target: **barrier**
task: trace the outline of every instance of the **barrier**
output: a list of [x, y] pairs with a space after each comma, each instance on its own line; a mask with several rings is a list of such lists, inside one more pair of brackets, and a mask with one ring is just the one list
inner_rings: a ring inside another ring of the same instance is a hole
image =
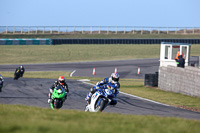
[[165, 42], [180, 43], [198, 44], [200, 44], [200, 39], [52, 39], [52, 43], [53, 45], [62, 44], [161, 44], [161, 42]]
[[0, 39], [0, 45], [49, 45], [54, 44], [52, 45], [67, 44], [161, 44], [161, 42], [181, 43], [198, 44], [200, 44], [200, 39]]
[[193, 67], [190, 66], [183, 68], [168, 65], [167, 67], [159, 67], [159, 75], [158, 86], [161, 90], [174, 92], [176, 93], [180, 93], [184, 95], [194, 96], [195, 97], [199, 97], [200, 99], [200, 83], [199, 85], [200, 77], [200, 69]]
[[145, 74], [144, 85], [146, 86], [157, 87], [158, 85], [158, 72], [154, 73], [156, 74]]
[[51, 45], [52, 44], [52, 40], [50, 39], [0, 39], [0, 45]]

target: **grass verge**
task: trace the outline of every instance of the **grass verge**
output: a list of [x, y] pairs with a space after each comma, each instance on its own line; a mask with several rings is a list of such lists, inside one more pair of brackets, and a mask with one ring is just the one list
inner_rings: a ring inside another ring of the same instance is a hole
[[[65, 71], [36, 71], [32, 72], [26, 71], [23, 76], [23, 78], [41, 78], [52, 79], [56, 79], [61, 75], [66, 76], [64, 77], [69, 78], [69, 76], [71, 72]], [[9, 77], [14, 78], [14, 70], [13, 72], [7, 71], [9, 72], [5, 71], [0, 71], [0, 74], [4, 77]]]
[[[142, 79], [120, 79], [120, 82], [121, 86], [120, 91], [134, 95], [145, 98], [155, 101], [173, 106], [182, 108], [194, 111], [200, 112], [200, 98], [187, 96], [188, 95], [183, 95], [178, 93], [168, 92], [158, 89], [160, 88], [152, 87], [145, 87], [144, 84], [144, 80]], [[56, 79], [61, 75], [65, 76], [66, 79], [89, 79], [91, 80], [90, 83], [96, 84], [96, 82], [98, 82], [102, 80], [102, 78], [84, 77], [70, 77], [70, 72], [62, 71], [49, 71], [47, 72], [25, 72], [24, 74], [24, 78], [51, 78]], [[0, 72], [4, 77], [13, 77], [13, 72]]]
[[[159, 58], [160, 54], [160, 45], [152, 45], [154, 44], [148, 45], [101, 45], [97, 44], [99, 45], [50, 45], [52, 46], [44, 45], [14, 45], [8, 46], [4, 45], [0, 45], [1, 54], [0, 59], [0, 64], [16, 64], [37, 63], [47, 63], [68, 62], [90, 61], [111, 60], [131, 59], [148, 58]], [[191, 52], [191, 56], [199, 56], [200, 46], [200, 45], [192, 45]]]
[[[158, 58], [160, 49], [159, 45], [50, 45], [52, 46], [46, 45], [37, 46], [31, 45], [20, 45], [7, 46], [3, 45], [5, 46], [0, 46], [1, 51], [0, 64], [15, 64], [36, 63], [47, 63], [66, 62], [87, 61], [111, 60], [129, 59], [144, 58]], [[143, 54], [142, 54], [144, 49], [144, 51], [147, 51]]]
[[100, 133], [109, 133], [113, 132], [118, 133], [166, 133], [170, 132], [171, 133], [187, 133], [189, 132], [194, 133], [198, 133], [200, 129], [200, 121], [183, 119], [179, 118], [162, 117], [154, 116], [142, 116], [128, 115], [108, 113], [92, 113], [80, 111], [72, 110], [54, 110], [42, 108], [28, 106], [16, 105], [6, 105], [0, 104], [0, 132], [3, 133], [53, 133], [57, 132], [80, 133], [93, 133], [91, 132]]

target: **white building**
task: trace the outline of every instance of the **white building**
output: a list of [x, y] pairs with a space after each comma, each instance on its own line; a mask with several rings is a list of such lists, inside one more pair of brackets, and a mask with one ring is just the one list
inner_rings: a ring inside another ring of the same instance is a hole
[[160, 66], [166, 66], [170, 65], [173, 66], [177, 66], [176, 61], [177, 52], [180, 51], [180, 52], [183, 56], [183, 57], [185, 60], [185, 66], [188, 66], [189, 64], [190, 58], [190, 54], [191, 44], [183, 43], [173, 43], [167, 42], [163, 42], [161, 43], [160, 52]]

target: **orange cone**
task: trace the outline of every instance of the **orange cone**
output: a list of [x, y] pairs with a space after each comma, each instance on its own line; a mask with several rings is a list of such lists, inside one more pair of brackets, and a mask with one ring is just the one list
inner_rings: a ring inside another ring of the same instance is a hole
[[95, 68], [93, 68], [93, 75], [95, 75]]
[[115, 73], [117, 73], [117, 67], [115, 67]]
[[139, 76], [140, 72], [140, 67], [138, 67], [138, 71], [137, 73]]

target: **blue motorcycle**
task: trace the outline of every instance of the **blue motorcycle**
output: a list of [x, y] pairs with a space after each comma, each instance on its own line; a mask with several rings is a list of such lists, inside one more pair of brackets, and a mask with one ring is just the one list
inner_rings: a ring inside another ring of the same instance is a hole
[[94, 112], [102, 112], [112, 101], [112, 100], [115, 96], [114, 94], [114, 90], [111, 89], [106, 87], [103, 87], [99, 89], [91, 96], [91, 102], [86, 106], [85, 111]]

